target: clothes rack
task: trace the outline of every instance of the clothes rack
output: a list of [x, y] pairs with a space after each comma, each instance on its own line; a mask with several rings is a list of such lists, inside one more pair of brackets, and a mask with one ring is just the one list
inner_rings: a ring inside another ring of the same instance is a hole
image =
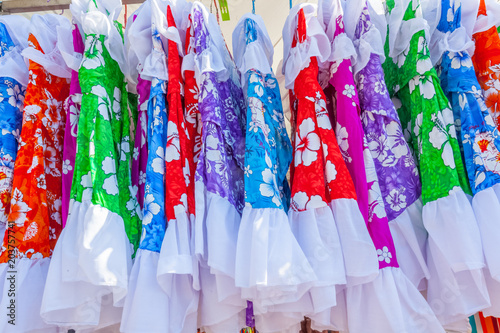
[[[71, 2], [71, 0], [48, 0], [50, 1], [42, 0], [5, 0], [0, 2], [0, 15], [6, 15], [10, 14], [27, 12], [48, 11], [68, 9]], [[144, 0], [122, 0], [122, 5], [139, 4], [145, 1]]]

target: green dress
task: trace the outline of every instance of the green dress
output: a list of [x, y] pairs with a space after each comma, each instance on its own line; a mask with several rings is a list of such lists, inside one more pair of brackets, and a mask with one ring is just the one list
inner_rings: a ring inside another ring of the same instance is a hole
[[92, 203], [106, 208], [122, 217], [127, 235], [135, 253], [138, 247], [141, 230], [141, 224], [137, 200], [134, 193], [131, 193], [131, 151], [130, 118], [128, 112], [126, 85], [123, 74], [117, 62], [113, 60], [104, 46], [105, 35], [86, 35], [87, 42], [93, 45], [85, 51], [84, 58], [79, 74], [79, 78], [82, 91], [82, 109], [79, 121], [79, 131], [77, 141], [77, 151], [71, 198], [79, 203], [90, 199]]
[[85, 34], [85, 50], [79, 73], [79, 77], [82, 93], [81, 109], [78, 126], [77, 148], [71, 194], [70, 211], [67, 222], [55, 247], [47, 276], [40, 316], [47, 322], [74, 329], [93, 328], [98, 329], [121, 322], [121, 307], [127, 294], [129, 276], [132, 265], [132, 258], [140, 242], [142, 212], [139, 207], [135, 191], [131, 184], [131, 119], [128, 108], [128, 97], [124, 75], [106, 47], [108, 41], [113, 52], [119, 52], [123, 41], [118, 36], [121, 27], [114, 25], [109, 29], [113, 19], [97, 8], [98, 0], [87, 0], [90, 8], [83, 23]]
[[[476, 310], [488, 304], [488, 294], [486, 288], [475, 281], [485, 281], [481, 269], [484, 265], [480, 234], [471, 204], [467, 197], [471, 192], [457, 137], [452, 109], [440, 85], [438, 76], [432, 64], [425, 34], [420, 0], [386, 0], [386, 17], [390, 27], [398, 27], [399, 31], [388, 31], [385, 47], [386, 59], [383, 65], [387, 86], [399, 115], [405, 136], [417, 162], [422, 185], [423, 222], [428, 234], [428, 241], [422, 245], [427, 247], [427, 263], [431, 274], [427, 289], [428, 301], [435, 311], [438, 318], [445, 328], [456, 329], [456, 323], [465, 319]], [[405, 40], [408, 45], [398, 53], [391, 49], [391, 45], [404, 47]], [[454, 297], [442, 297], [443, 291], [449, 292]], [[398, 22], [396, 16], [403, 17]]]

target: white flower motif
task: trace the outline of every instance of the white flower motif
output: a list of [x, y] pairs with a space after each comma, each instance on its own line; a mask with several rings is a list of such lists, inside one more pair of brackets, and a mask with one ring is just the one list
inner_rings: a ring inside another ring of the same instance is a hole
[[125, 161], [127, 158], [127, 154], [130, 153], [130, 147], [129, 136], [124, 136], [120, 145], [120, 159], [121, 161]]
[[112, 195], [117, 195], [118, 193], [118, 188], [117, 179], [115, 174], [113, 174], [113, 175], [105, 179], [102, 187], [106, 192], [107, 194]]
[[136, 160], [138, 159], [139, 153], [139, 147], [134, 147], [133, 154], [133, 159]]
[[331, 123], [326, 105], [326, 101], [318, 90], [315, 97], [304, 97], [308, 100], [314, 103], [315, 103], [315, 110], [318, 127], [324, 129], [330, 129], [332, 128]]
[[253, 171], [250, 169], [250, 165], [247, 165], [244, 170], [244, 174], [248, 177], [253, 174]]
[[146, 173], [141, 170], [139, 173], [139, 185], [141, 185], [145, 183], [146, 181]]
[[[208, 135], [205, 142], [206, 150], [206, 156], [208, 161], [215, 163], [215, 170], [214, 170], [217, 174], [222, 175], [226, 168], [226, 167], [222, 160], [222, 155], [218, 147], [219, 141], [212, 135]], [[207, 172], [212, 172], [212, 168], [210, 163], [207, 163]]]
[[332, 162], [328, 160], [326, 163], [325, 167], [325, 171], [327, 180], [328, 183], [336, 179], [337, 171], [335, 166]]
[[451, 62], [451, 67], [454, 69], [459, 69], [463, 67], [467, 68], [471, 68], [473, 66], [472, 61], [468, 53], [464, 52], [450, 52], [449, 51], [448, 56], [452, 61]]
[[385, 245], [382, 249], [378, 249], [377, 252], [378, 256], [378, 260], [381, 262], [384, 261], [388, 264], [390, 263], [392, 258], [392, 254], [389, 251], [388, 247], [386, 246]]
[[343, 91], [343, 95], [347, 96], [348, 98], [352, 98], [355, 94], [355, 87], [352, 85], [346, 84], [345, 86], [345, 90]]
[[167, 145], [165, 154], [165, 158], [166, 162], [171, 162], [174, 160], [180, 160], [180, 145], [179, 134], [177, 124], [172, 121], [168, 121], [168, 130]]
[[392, 189], [388, 195], [387, 200], [387, 202], [390, 206], [391, 210], [398, 212], [406, 208], [407, 205], [406, 200], [406, 196], [398, 191], [397, 189]]
[[393, 62], [398, 65], [399, 68], [401, 68], [404, 64], [406, 60], [406, 58], [409, 52], [409, 47], [407, 47], [402, 53], [397, 56], [398, 57], [393, 58]]
[[154, 172], [163, 175], [165, 172], [165, 159], [164, 148], [161, 146], [159, 146], [156, 151], [156, 156], [153, 160], [151, 164], [151, 168], [152, 167]]
[[81, 177], [80, 185], [84, 188], [84, 190], [82, 194], [82, 202], [88, 201], [92, 199], [93, 190], [92, 186], [93, 186], [91, 174], [90, 170], [89, 172]]
[[336, 128], [336, 136], [340, 150], [345, 161], [349, 163], [353, 160], [352, 159], [349, 155], [348, 150], [349, 149], [348, 134], [347, 129], [344, 127], [338, 122], [337, 121]]
[[69, 174], [67, 173], [73, 170], [73, 168], [71, 164], [70, 159], [69, 161], [68, 159], [63, 161], [62, 170], [63, 168], [63, 174]]
[[108, 156], [107, 158], [106, 156], [102, 163], [102, 170], [103, 170], [105, 174], [115, 174], [116, 172], [116, 164], [114, 158]]
[[191, 180], [190, 179], [190, 171], [189, 162], [187, 158], [186, 157], [183, 168], [183, 173], [186, 186], [189, 186]]
[[8, 95], [9, 95], [9, 99], [8, 101], [10, 105], [16, 108], [21, 108], [23, 105], [24, 100], [24, 96], [21, 94], [20, 87], [19, 85], [14, 85], [13, 87], [6, 90]]
[[149, 225], [152, 221], [153, 217], [159, 213], [161, 207], [155, 202], [153, 194], [147, 194], [144, 200], [144, 210], [143, 219], [142, 221], [143, 225]]
[[36, 86], [36, 82], [37, 74], [34, 74], [32, 70], [29, 70], [29, 83]]
[[278, 207], [282, 206], [281, 205], [280, 192], [277, 185], [276, 178], [275, 174], [271, 170], [266, 168], [262, 171], [262, 175], [263, 183], [260, 184], [259, 189], [262, 196], [267, 197], [271, 197], [273, 203]]
[[[436, 113], [438, 114], [433, 114], [431, 118], [435, 125], [429, 134], [429, 140], [434, 148], [442, 151], [442, 157], [444, 164], [448, 166], [453, 169], [455, 168], [455, 163], [452, 146], [451, 146], [449, 137], [456, 138], [456, 134], [455, 127], [451, 124], [453, 124], [453, 112], [449, 109], [445, 109], [443, 110]], [[446, 128], [449, 128], [447, 132]]]
[[46, 189], [46, 181], [45, 174], [40, 174], [40, 176], [36, 178], [37, 182], [37, 187], [41, 189]]
[[291, 208], [297, 211], [304, 211], [308, 209], [311, 209], [325, 207], [327, 204], [323, 200], [321, 196], [315, 195], [310, 198], [308, 196], [305, 192], [300, 191], [294, 194], [291, 201]]
[[23, 226], [26, 219], [26, 213], [32, 210], [23, 200], [23, 193], [16, 187], [15, 187], [12, 194], [11, 203], [11, 207], [9, 215], [9, 220], [16, 224], [19, 228]]
[[317, 158], [317, 152], [320, 148], [320, 139], [318, 135], [314, 132], [315, 128], [314, 122], [311, 117], [303, 120], [299, 127], [298, 131], [296, 132], [296, 136], [295, 167], [302, 163], [304, 166], [308, 166], [312, 164]]

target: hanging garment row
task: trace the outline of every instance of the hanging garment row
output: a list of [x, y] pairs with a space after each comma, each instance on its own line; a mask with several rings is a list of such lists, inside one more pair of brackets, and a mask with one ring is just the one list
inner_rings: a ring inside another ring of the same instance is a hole
[[[260, 333], [299, 332], [305, 315], [313, 329], [355, 333], [374, 332], [420, 333], [469, 332], [468, 317], [479, 312], [500, 317], [500, 66], [499, 5], [491, 1], [429, 0], [319, 0], [317, 5], [300, 4], [291, 9], [283, 29], [284, 57], [277, 77], [272, 69], [274, 48], [261, 16], [244, 14], [233, 32], [231, 55], [216, 19], [200, 2], [147, 0], [130, 17], [125, 29], [116, 21], [122, 5], [120, 0], [72, 0], [73, 25], [61, 15], [34, 15], [30, 21], [16, 16], [0, 16], [0, 128], [0, 231], [4, 238], [0, 254], [0, 307], [8, 314], [0, 317], [0, 332], [99, 332], [152, 333], [237, 332], [243, 327], [255, 327]], [[283, 109], [280, 85], [289, 91], [290, 109]]]

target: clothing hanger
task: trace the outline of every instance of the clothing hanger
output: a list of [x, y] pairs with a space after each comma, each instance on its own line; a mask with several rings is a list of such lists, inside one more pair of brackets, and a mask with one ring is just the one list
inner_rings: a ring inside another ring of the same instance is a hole
[[252, 0], [252, 14], [256, 15], [255, 14], [255, 0]]

